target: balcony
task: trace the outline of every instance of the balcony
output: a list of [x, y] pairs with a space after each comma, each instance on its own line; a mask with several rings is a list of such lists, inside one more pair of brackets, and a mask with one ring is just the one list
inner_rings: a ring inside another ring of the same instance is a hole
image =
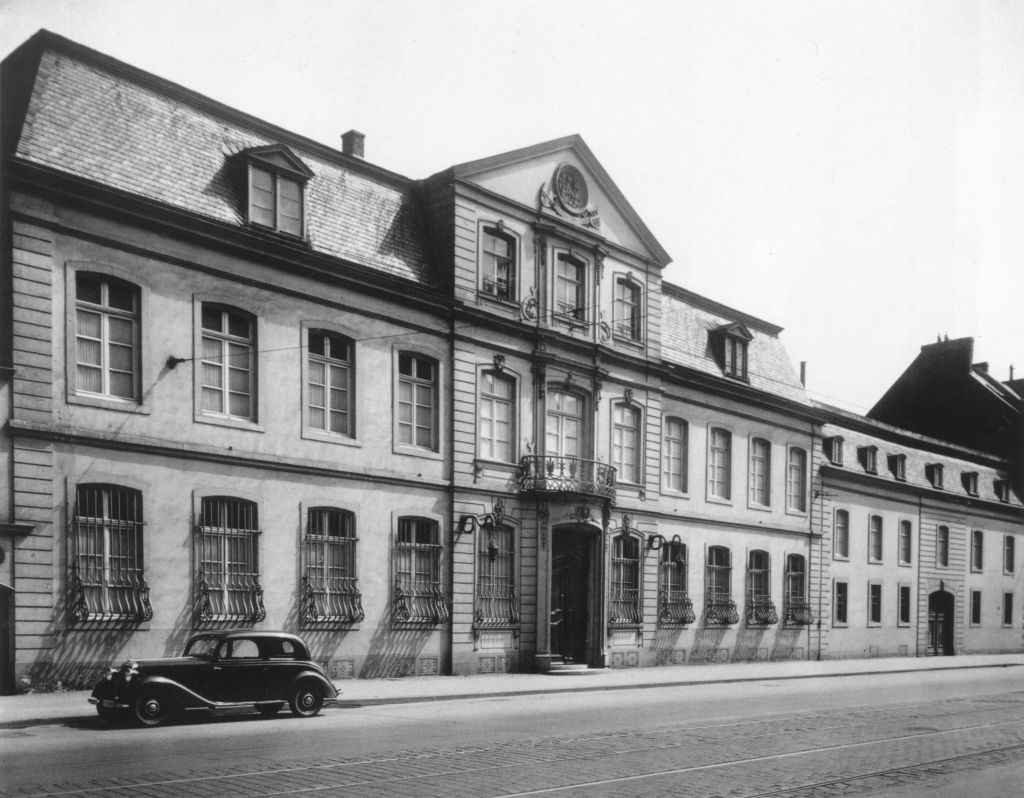
[[520, 489], [524, 493], [568, 495], [599, 498], [615, 501], [616, 468], [603, 463], [574, 457], [552, 456], [526, 456], [521, 459], [517, 475]]

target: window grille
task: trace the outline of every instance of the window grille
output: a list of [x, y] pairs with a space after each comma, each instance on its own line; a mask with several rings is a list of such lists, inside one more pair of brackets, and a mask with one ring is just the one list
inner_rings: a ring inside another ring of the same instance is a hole
[[680, 626], [694, 623], [696, 620], [691, 599], [688, 594], [687, 545], [677, 541], [671, 541], [661, 547], [659, 561], [659, 578], [658, 623], [664, 626]]
[[440, 624], [448, 621], [450, 616], [448, 601], [443, 593], [440, 578], [440, 562], [441, 548], [437, 523], [429, 519], [417, 518], [400, 518], [398, 526], [398, 536], [394, 552], [395, 560], [395, 574], [394, 617], [397, 622], [405, 624]]
[[642, 615], [640, 593], [640, 548], [639, 539], [624, 533], [613, 537], [612, 544], [611, 602], [609, 612], [609, 624], [614, 627], [630, 627], [639, 625], [642, 621]]
[[348, 511], [327, 507], [315, 507], [308, 510], [306, 534], [303, 543], [303, 575], [301, 619], [305, 625], [357, 623], [365, 619], [356, 573], [356, 539], [354, 529], [354, 516]]
[[704, 623], [711, 625], [725, 625], [739, 623], [739, 618], [735, 603], [731, 597], [731, 554], [728, 548], [720, 547], [709, 547], [707, 557], [705, 581]]
[[513, 527], [503, 525], [483, 527], [478, 536], [478, 562], [475, 624], [479, 627], [505, 627], [518, 625], [520, 620], [516, 590], [515, 565], [515, 532]]
[[70, 535], [71, 549], [70, 553], [69, 601], [72, 619], [77, 622], [108, 621], [149, 621], [152, 617], [148, 585], [144, 577], [142, 497], [140, 491], [111, 485], [81, 485], [77, 488]]
[[787, 565], [785, 577], [784, 616], [784, 622], [789, 625], [808, 625], [815, 622], [807, 596], [806, 566], [805, 559], [802, 555], [791, 554], [787, 558]]
[[196, 619], [198, 623], [241, 622], [254, 624], [266, 618], [262, 588], [259, 581], [257, 508], [253, 502], [227, 497], [209, 497], [202, 500], [199, 523], [195, 529], [195, 556], [197, 564], [197, 590]]
[[770, 561], [768, 553], [763, 551], [752, 551], [749, 555], [747, 576], [746, 616], [745, 621], [747, 625], [757, 626], [774, 624], [778, 622], [778, 615], [770, 594]]

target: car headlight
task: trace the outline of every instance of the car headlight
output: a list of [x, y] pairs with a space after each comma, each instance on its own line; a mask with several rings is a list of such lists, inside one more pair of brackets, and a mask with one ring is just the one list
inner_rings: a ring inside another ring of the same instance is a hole
[[131, 660], [126, 660], [120, 667], [118, 671], [123, 677], [126, 683], [131, 681], [131, 679], [139, 675], [138, 663]]

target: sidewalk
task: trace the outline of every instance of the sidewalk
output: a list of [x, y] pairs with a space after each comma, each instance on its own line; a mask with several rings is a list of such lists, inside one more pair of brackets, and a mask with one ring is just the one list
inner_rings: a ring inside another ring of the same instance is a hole
[[[750, 681], [807, 678], [835, 678], [850, 675], [881, 674], [933, 670], [988, 668], [1024, 668], [1023, 654], [971, 655], [931, 658], [889, 658], [819, 661], [770, 662], [667, 666], [640, 668], [608, 669], [557, 675], [526, 674], [414, 677], [394, 679], [358, 679], [338, 681], [340, 706], [419, 702], [478, 697], [527, 695], [548, 693], [618, 689], [640, 689], [662, 686], [696, 685]], [[87, 701], [90, 691], [0, 696], [0, 726], [58, 723], [95, 716], [95, 710]]]

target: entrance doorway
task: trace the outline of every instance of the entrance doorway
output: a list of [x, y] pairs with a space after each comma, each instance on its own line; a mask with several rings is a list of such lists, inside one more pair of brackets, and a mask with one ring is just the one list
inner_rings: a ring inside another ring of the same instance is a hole
[[550, 630], [552, 655], [567, 663], [585, 664], [587, 660], [591, 555], [593, 537], [581, 531], [573, 530], [559, 530], [552, 535], [551, 606]]
[[14, 605], [14, 589], [0, 584], [0, 695], [13, 694], [14, 690], [14, 647], [13, 643]]
[[934, 656], [954, 655], [954, 611], [955, 607], [953, 595], [949, 591], [939, 590], [930, 594], [928, 605], [928, 642], [926, 654]]

